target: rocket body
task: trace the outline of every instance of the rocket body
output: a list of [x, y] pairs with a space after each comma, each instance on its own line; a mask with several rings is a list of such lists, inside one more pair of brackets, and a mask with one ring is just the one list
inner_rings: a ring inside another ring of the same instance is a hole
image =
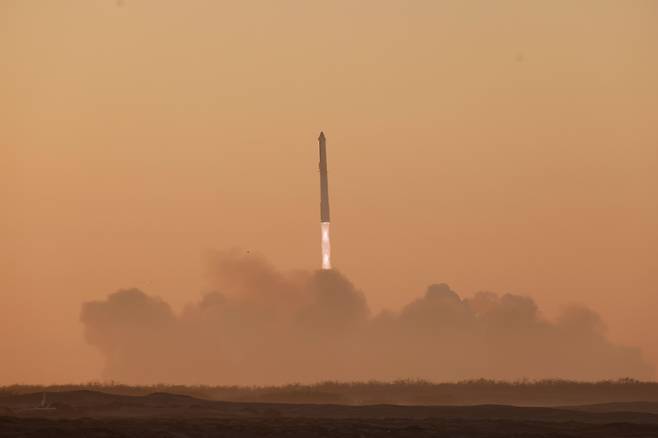
[[327, 157], [326, 144], [326, 139], [322, 131], [319, 137], [319, 160], [320, 182], [320, 194], [321, 198], [320, 202], [321, 236], [322, 266], [323, 270], [331, 269], [331, 257], [330, 234], [330, 213], [328, 187]]
[[327, 162], [326, 139], [323, 132], [321, 132], [319, 138], [319, 165], [320, 177], [321, 199], [321, 212], [320, 210], [321, 218], [321, 222], [326, 223], [330, 223], [330, 209], [329, 205], [328, 182]]

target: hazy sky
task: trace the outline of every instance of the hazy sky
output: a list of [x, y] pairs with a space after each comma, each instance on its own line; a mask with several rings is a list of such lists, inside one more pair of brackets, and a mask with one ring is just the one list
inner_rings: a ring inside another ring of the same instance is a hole
[[321, 129], [327, 134], [332, 220], [333, 263], [364, 291], [373, 310], [398, 307], [421, 295], [428, 284], [443, 281], [467, 296], [481, 290], [528, 294], [548, 313], [572, 303], [585, 303], [603, 316], [613, 340], [640, 347], [658, 365], [658, 1], [586, 1], [307, 1], [59, 0], [0, 0], [0, 245], [0, 382], [78, 381], [100, 377], [101, 356], [84, 343], [79, 317], [81, 302], [101, 298], [119, 288], [138, 287], [180, 308], [208, 289], [203, 255], [209, 250], [236, 247], [264, 253], [281, 269], [319, 267], [319, 184], [316, 139]]

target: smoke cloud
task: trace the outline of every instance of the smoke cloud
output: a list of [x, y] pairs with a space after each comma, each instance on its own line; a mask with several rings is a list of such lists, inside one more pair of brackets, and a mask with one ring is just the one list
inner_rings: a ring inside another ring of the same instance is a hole
[[369, 310], [365, 295], [337, 270], [282, 273], [260, 256], [235, 252], [213, 253], [210, 263], [211, 280], [218, 290], [206, 295], [177, 314], [162, 300], [135, 289], [121, 290], [110, 295], [104, 300], [84, 303], [81, 314], [87, 341], [100, 350], [106, 359], [105, 377], [129, 383], [273, 384], [327, 380], [356, 380], [414, 378], [445, 380], [480, 378], [510, 379], [561, 378], [589, 380], [625, 377], [652, 379], [654, 371], [637, 349], [615, 345], [608, 340], [601, 319], [588, 308], [573, 307], [566, 310], [555, 320], [546, 320], [530, 297], [482, 292], [470, 298], [462, 298], [445, 284], [430, 285], [424, 294], [397, 312], [386, 311], [375, 315]]

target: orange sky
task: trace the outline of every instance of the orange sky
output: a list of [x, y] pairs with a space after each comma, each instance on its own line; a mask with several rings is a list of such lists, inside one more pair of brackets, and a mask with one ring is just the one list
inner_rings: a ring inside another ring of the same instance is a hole
[[333, 263], [365, 292], [373, 309], [397, 308], [422, 294], [428, 283], [445, 282], [466, 297], [480, 290], [528, 294], [535, 298], [548, 317], [568, 303], [584, 303], [603, 315], [613, 340], [640, 347], [658, 365], [658, 37], [658, 3], [651, 1], [394, 1], [390, 0], [241, 2], [164, 0], [63, 0], [55, 2], [0, 0], [0, 241], [4, 250], [0, 258], [0, 383], [78, 381], [100, 377], [101, 357], [84, 343], [79, 316], [81, 303], [126, 287], [138, 287], [181, 308], [205, 291], [204, 252], [236, 246], [261, 252], [283, 269], [319, 267], [319, 190], [316, 137], [321, 129], [327, 133], [332, 211]]

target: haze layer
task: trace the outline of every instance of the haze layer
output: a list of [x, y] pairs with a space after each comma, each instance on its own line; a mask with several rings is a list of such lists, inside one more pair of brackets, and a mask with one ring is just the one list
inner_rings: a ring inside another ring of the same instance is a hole
[[428, 1], [366, 0], [246, 2], [154, 0], [92, 1], [0, 0], [0, 275], [0, 357], [13, 359], [1, 365], [0, 382], [83, 381], [99, 377], [105, 360], [84, 342], [79, 305], [133, 286], [165, 300], [176, 314], [208, 288], [198, 256], [207, 248], [258, 248], [284, 270], [298, 268], [311, 272], [319, 266], [317, 135], [324, 129], [330, 151], [333, 263], [364, 290], [374, 315], [384, 308], [401, 309], [434, 282], [446, 282], [464, 298], [484, 289], [532, 296], [548, 319], [557, 320], [562, 306], [580, 302], [602, 315], [614, 343], [641, 346], [653, 363], [658, 363], [658, 202], [658, 7], [655, 1], [567, 0], [532, 2], [518, 0]]

